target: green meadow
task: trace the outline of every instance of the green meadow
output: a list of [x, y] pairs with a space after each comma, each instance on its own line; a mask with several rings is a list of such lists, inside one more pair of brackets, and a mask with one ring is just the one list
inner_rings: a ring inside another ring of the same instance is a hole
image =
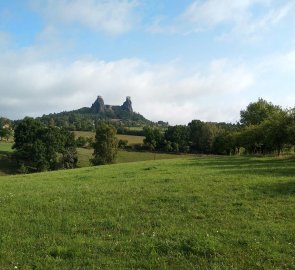
[[[137, 152], [119, 150], [115, 163], [123, 163], [153, 160], [168, 159], [172, 159], [184, 157], [188, 158], [192, 155], [187, 155], [167, 154], [161, 153], [141, 152]], [[16, 174], [17, 169], [13, 161], [9, 160], [9, 156], [13, 152], [12, 147], [13, 143], [9, 142], [0, 142], [0, 176], [3, 175]], [[92, 157], [93, 149], [77, 148], [78, 156], [78, 162], [77, 166], [81, 168], [91, 166], [90, 160]], [[128, 140], [135, 141], [138, 139], [132, 138]], [[138, 136], [125, 136], [127, 137], [136, 137]], [[124, 136], [126, 135], [118, 135], [120, 136]]]
[[[127, 140], [129, 145], [140, 144], [144, 143], [143, 142], [144, 136], [139, 136], [127, 135], [123, 135], [117, 134], [116, 137], [120, 140]], [[91, 138], [95, 138], [95, 132], [81, 131], [75, 131], [74, 133], [76, 138], [80, 137]]]
[[[188, 155], [166, 154], [162, 153], [142, 152], [136, 152], [120, 150], [119, 149], [118, 154], [115, 163], [123, 163], [134, 162], [151, 160], [172, 159], [184, 157], [188, 158], [192, 156], [193, 155]], [[93, 149], [79, 148], [77, 149], [78, 153], [78, 167], [83, 168], [81, 167], [86, 167], [91, 166], [91, 164], [90, 159], [94, 157], [92, 157], [93, 151]]]
[[28, 175], [8, 176], [0, 176], [0, 269], [160, 269], [266, 269], [295, 269], [295, 195], [295, 158], [213, 157], [196, 157], [192, 158], [136, 162]]

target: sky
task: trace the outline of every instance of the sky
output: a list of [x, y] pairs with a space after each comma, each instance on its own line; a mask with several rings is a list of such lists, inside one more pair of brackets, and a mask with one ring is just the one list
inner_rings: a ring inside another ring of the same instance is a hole
[[132, 0], [0, 0], [0, 115], [13, 119], [20, 119], [26, 116], [36, 116], [86, 107], [90, 107], [98, 95], [102, 96], [106, 104], [122, 104], [127, 96], [131, 96], [133, 109], [153, 121], [165, 120], [172, 124], [186, 124], [195, 118], [204, 121], [235, 122], [239, 120], [240, 110], [260, 97], [285, 108], [294, 107], [295, 103], [295, 0], [289, 0]]

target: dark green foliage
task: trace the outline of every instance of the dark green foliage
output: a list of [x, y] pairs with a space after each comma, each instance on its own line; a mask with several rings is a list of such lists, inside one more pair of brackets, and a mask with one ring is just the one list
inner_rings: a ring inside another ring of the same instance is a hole
[[42, 117], [38, 118], [41, 122], [49, 126], [55, 126], [65, 128], [72, 131], [95, 131], [96, 127], [96, 123], [102, 121], [111, 121], [126, 125], [143, 125], [151, 123], [141, 115], [139, 113], [126, 111], [122, 106], [113, 106], [108, 110], [98, 111], [94, 111], [90, 108], [86, 107], [80, 109], [67, 112], [56, 113], [47, 115], [43, 115]]
[[79, 147], [85, 147], [87, 143], [87, 138], [82, 136], [79, 136], [76, 140], [76, 146]]
[[264, 134], [264, 144], [267, 149], [271, 151], [272, 151], [276, 150], [279, 156], [284, 146], [285, 145], [289, 143], [289, 132], [288, 128], [289, 124], [289, 119], [286, 111], [278, 111], [278, 112], [274, 112], [270, 117], [261, 123], [261, 133]]
[[116, 137], [116, 130], [114, 127], [103, 122], [100, 122], [97, 127], [96, 132], [94, 147], [94, 150], [92, 162], [95, 165], [102, 165], [112, 163], [114, 162], [117, 154], [118, 148], [118, 141]]
[[258, 153], [263, 154], [277, 152], [279, 156], [284, 149], [294, 147], [294, 131], [295, 127], [294, 114], [294, 108], [289, 110], [284, 110], [278, 106], [275, 106], [261, 99], [259, 99], [257, 103], [252, 103], [248, 106], [246, 111], [241, 111], [242, 121], [244, 125], [239, 135], [239, 139], [240, 145], [244, 147], [247, 153], [253, 154]]
[[289, 144], [294, 145], [295, 145], [295, 108], [288, 110], [288, 116], [287, 114], [288, 120], [288, 125], [287, 129], [288, 137]]
[[118, 147], [121, 149], [123, 149], [127, 148], [128, 144], [128, 142], [129, 141], [120, 139], [118, 143]]
[[159, 128], [145, 127], [144, 130], [145, 135], [144, 144], [148, 149], [152, 151], [157, 150], [161, 150], [164, 145], [165, 145], [164, 140], [165, 142], [164, 135]]
[[179, 152], [189, 152], [190, 148], [190, 131], [188, 127], [186, 126], [180, 125], [176, 125], [178, 126], [169, 126], [165, 133], [165, 141], [166, 141], [165, 145], [167, 150], [171, 147], [172, 151]]
[[224, 131], [219, 134], [216, 137], [213, 143], [212, 148], [213, 153], [220, 154], [224, 154], [229, 155], [236, 152], [235, 145], [235, 135], [236, 134]]
[[8, 141], [9, 139], [13, 134], [13, 132], [11, 128], [1, 127], [0, 128], [0, 140], [6, 139], [4, 140]]
[[285, 150], [290, 151], [295, 146], [295, 109], [284, 110], [280, 107], [272, 104], [260, 98], [257, 102], [250, 103], [246, 110], [241, 111], [241, 124], [233, 124], [205, 122], [198, 120], [193, 120], [186, 126], [170, 126], [164, 131], [154, 127], [146, 127], [144, 130], [145, 135], [144, 146], [147, 150], [170, 152], [188, 152], [210, 154], [238, 154], [242, 152], [249, 154], [271, 154], [275, 152], [279, 154]]
[[192, 149], [195, 151], [205, 153], [211, 153], [213, 149], [213, 144], [216, 137], [218, 135], [219, 129], [217, 125], [212, 123], [208, 123], [202, 122], [199, 120], [194, 120], [189, 124], [190, 132], [190, 136], [192, 144]]
[[21, 168], [26, 167], [29, 172], [37, 172], [62, 168], [75, 168], [77, 161], [77, 155], [74, 135], [68, 131], [53, 127], [47, 127], [40, 122], [31, 118], [26, 118], [18, 124], [15, 130], [14, 139], [15, 142], [13, 146], [15, 150], [14, 156]]

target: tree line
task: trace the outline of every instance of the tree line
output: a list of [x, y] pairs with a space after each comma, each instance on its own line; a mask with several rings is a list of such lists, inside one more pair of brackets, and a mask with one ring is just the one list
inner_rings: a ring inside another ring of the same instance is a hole
[[[142, 150], [181, 153], [196, 153], [229, 155], [242, 153], [251, 154], [272, 154], [276, 152], [279, 156], [283, 150], [294, 151], [295, 139], [295, 108], [285, 109], [259, 98], [259, 100], [249, 104], [246, 109], [240, 112], [240, 120], [237, 124], [204, 122], [199, 120], [193, 120], [187, 125], [169, 126], [165, 129], [153, 126], [148, 126], [143, 129], [144, 137], [144, 144], [138, 147], [137, 150]], [[12, 128], [14, 124], [14, 150], [13, 157], [16, 161], [21, 172], [35, 172], [51, 170], [76, 168], [78, 159], [77, 147], [86, 146], [95, 149], [91, 161], [93, 165], [99, 165], [113, 163], [119, 148], [124, 148], [128, 145], [126, 141], [118, 141], [116, 137], [117, 129], [110, 123], [103, 121], [96, 122], [96, 133], [95, 140], [79, 138], [75, 140], [74, 133], [65, 128], [44, 124], [38, 119], [26, 117], [21, 121], [14, 123], [4, 118], [0, 118], [0, 137], [5, 138], [1, 130], [10, 131], [9, 136], [13, 133]]]
[[199, 120], [193, 120], [187, 125], [183, 125], [169, 126], [165, 132], [157, 128], [146, 127], [144, 130], [145, 134], [144, 144], [147, 149], [154, 151], [175, 152], [175, 153], [186, 152], [212, 154], [237, 154], [243, 152], [247, 154], [270, 154], [275, 152], [279, 155], [284, 150], [291, 150], [295, 144], [295, 108], [288, 109], [284, 109], [267, 101], [260, 98], [257, 102], [250, 103], [245, 110], [240, 111], [240, 120], [237, 124], [203, 122]]

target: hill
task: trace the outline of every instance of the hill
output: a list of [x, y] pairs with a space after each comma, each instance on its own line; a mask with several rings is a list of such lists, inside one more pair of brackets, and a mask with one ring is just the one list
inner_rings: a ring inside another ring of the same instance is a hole
[[21, 176], [0, 177], [0, 269], [7, 269], [178, 269], [294, 269], [294, 244], [295, 240], [294, 215], [295, 192], [294, 181], [295, 170], [294, 159], [231, 157], [205, 157], [203, 158], [168, 160], [131, 163]]
[[109, 121], [116, 125], [131, 126], [139, 126], [148, 124], [152, 123], [140, 114], [133, 111], [132, 103], [130, 97], [127, 97], [125, 102], [121, 105], [105, 105], [102, 97], [98, 96], [94, 103], [93, 103], [91, 107], [84, 107], [76, 110], [70, 111], [66, 111], [58, 113], [53, 113], [48, 115], [44, 115], [38, 118], [39, 120], [47, 125], [49, 125], [70, 128], [68, 129], [74, 130], [89, 131], [94, 130], [95, 123], [100, 120]]

